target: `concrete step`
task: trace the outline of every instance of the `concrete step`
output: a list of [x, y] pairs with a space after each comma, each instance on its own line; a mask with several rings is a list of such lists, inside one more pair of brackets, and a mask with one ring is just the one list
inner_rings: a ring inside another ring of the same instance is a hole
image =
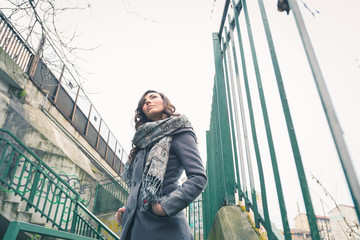
[[1, 211], [2, 215], [10, 221], [17, 221], [30, 222], [32, 215], [32, 213], [24, 212], [19, 212], [18, 209], [19, 203], [17, 202], [6, 201], [2, 201], [1, 207]]
[[25, 200], [21, 200], [20, 196], [8, 191], [0, 191], [0, 214], [10, 221], [14, 221], [16, 220], [35, 224], [43, 226], [51, 226], [51, 224], [46, 222], [46, 217], [41, 217], [41, 213], [35, 212], [35, 208], [30, 208], [27, 212], [26, 209], [27, 203]]

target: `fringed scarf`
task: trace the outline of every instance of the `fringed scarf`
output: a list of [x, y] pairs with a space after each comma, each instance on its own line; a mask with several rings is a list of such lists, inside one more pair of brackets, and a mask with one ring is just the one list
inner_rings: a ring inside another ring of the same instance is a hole
[[[147, 211], [151, 207], [150, 203], [160, 202], [162, 194], [162, 190], [163, 182], [167, 166], [172, 139], [172, 134], [176, 131], [182, 128], [186, 128], [193, 129], [191, 124], [188, 119], [183, 115], [178, 116], [173, 116], [163, 120], [152, 122], [148, 122], [142, 125], [136, 132], [132, 141], [134, 145], [141, 149], [144, 149], [153, 144], [146, 160], [142, 178], [142, 185], [141, 189], [142, 197], [142, 203], [141, 211]], [[127, 182], [130, 187], [132, 182], [133, 161], [125, 163], [125, 171], [123, 175], [126, 182]]]

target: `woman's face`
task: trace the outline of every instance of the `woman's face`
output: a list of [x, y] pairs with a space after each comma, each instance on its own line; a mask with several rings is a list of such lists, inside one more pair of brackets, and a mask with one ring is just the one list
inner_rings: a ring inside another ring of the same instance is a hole
[[147, 117], [148, 118], [153, 121], [162, 120], [164, 110], [165, 110], [164, 106], [164, 102], [160, 94], [153, 92], [149, 93], [144, 97], [144, 104], [142, 108], [142, 109], [144, 113]]

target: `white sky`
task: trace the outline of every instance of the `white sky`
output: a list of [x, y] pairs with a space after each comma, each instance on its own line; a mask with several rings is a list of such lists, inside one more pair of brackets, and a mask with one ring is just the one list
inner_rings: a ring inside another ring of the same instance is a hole
[[[196, 1], [180, 0], [109, 0], [105, 1], [93, 0], [91, 10], [69, 17], [70, 22], [77, 24], [81, 48], [100, 46], [95, 50], [86, 53], [82, 56], [88, 63], [81, 63], [85, 71], [91, 72], [84, 84], [90, 99], [122, 146], [129, 152], [131, 147], [130, 142], [134, 133], [133, 122], [134, 111], [140, 96], [149, 88], [166, 93], [179, 112], [188, 116], [192, 122], [199, 138], [199, 149], [205, 161], [206, 145], [205, 133], [209, 126], [210, 112], [214, 72], [212, 33], [218, 31], [220, 17], [223, 7], [223, 1], [202, 0]], [[317, 177], [339, 204], [352, 204], [325, 117], [292, 15], [276, 11], [276, 1], [265, 1], [266, 8], [292, 115], [305, 169]], [[313, 0], [305, 2], [310, 9], [320, 11], [314, 16], [299, 2], [314, 47], [326, 82], [334, 104], [356, 171], [360, 170], [360, 148], [358, 139], [360, 135], [360, 93], [360, 34], [357, 28], [360, 22], [360, 0], [348, 0], [343, 8], [338, 1]], [[297, 213], [297, 201], [301, 211], [305, 211], [296, 175], [292, 172], [295, 168], [280, 102], [276, 83], [270, 62], [262, 24], [258, 17], [259, 13], [257, 1], [247, 1], [255, 39], [262, 77], [278, 160], [290, 224]], [[281, 225], [269, 156], [265, 138], [258, 100], [253, 100], [260, 143], [263, 147], [261, 152], [267, 180], [271, 219], [279, 226]], [[311, 178], [308, 178], [316, 214], [323, 215], [319, 196], [326, 204], [325, 209], [326, 213], [334, 207], [331, 201]], [[254, 82], [250, 84], [253, 91], [253, 99], [258, 97]], [[245, 31], [242, 36], [247, 47], [248, 43]], [[251, 81], [253, 68], [247, 66]], [[252, 61], [248, 54], [248, 66]]]

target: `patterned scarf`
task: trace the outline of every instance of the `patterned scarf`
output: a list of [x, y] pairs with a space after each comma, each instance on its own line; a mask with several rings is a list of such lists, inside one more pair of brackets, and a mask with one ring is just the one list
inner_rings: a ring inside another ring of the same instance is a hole
[[[193, 129], [191, 124], [188, 119], [183, 115], [178, 116], [173, 116], [163, 120], [152, 122], [148, 122], [142, 125], [136, 132], [132, 141], [134, 145], [141, 149], [145, 149], [149, 146], [153, 145], [151, 148], [146, 161], [142, 178], [142, 185], [141, 190], [143, 203], [141, 209], [142, 212], [147, 211], [151, 207], [150, 203], [160, 202], [162, 191], [163, 182], [167, 166], [172, 139], [172, 134], [176, 131], [183, 128]], [[128, 185], [131, 186], [132, 181], [133, 161], [126, 163], [125, 167], [124, 178]]]

